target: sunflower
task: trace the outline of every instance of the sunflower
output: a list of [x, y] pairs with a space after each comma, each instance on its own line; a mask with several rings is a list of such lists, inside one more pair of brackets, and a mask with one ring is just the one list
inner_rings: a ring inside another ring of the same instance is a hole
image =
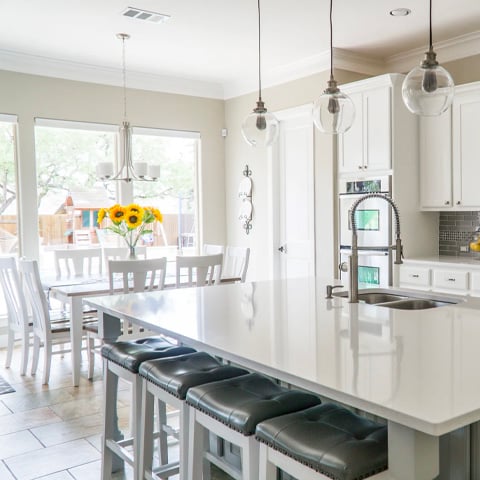
[[142, 225], [143, 221], [144, 213], [144, 209], [137, 205], [132, 205], [126, 210], [124, 219], [129, 229], [133, 229], [138, 227]]
[[126, 208], [118, 204], [116, 204], [109, 209], [109, 216], [112, 221], [116, 224], [118, 224], [125, 220], [126, 210], [127, 212]]
[[97, 219], [97, 223], [100, 225], [105, 217], [106, 213], [107, 213], [106, 209], [102, 208], [101, 208], [98, 213]]
[[152, 207], [151, 210], [155, 218], [158, 222], [163, 222], [163, 216], [159, 209]]

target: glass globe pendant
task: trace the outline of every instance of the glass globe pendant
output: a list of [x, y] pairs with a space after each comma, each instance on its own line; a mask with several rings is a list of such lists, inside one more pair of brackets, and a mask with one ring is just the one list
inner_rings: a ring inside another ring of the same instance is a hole
[[275, 116], [267, 111], [261, 95], [261, 28], [260, 5], [260, 0], [257, 0], [258, 10], [258, 64], [259, 96], [252, 113], [247, 116], [242, 125], [242, 134], [247, 143], [254, 147], [266, 147], [272, 145], [277, 139], [279, 132], [279, 123]]
[[420, 65], [414, 68], [405, 78], [402, 87], [402, 95], [405, 105], [412, 113], [423, 116], [436, 116], [441, 114], [447, 110], [453, 101], [454, 89], [454, 82], [449, 72], [440, 65], [436, 59], [436, 54], [433, 49], [432, 30], [432, 0], [430, 0], [430, 30], [429, 28], [430, 42], [429, 51], [425, 53], [425, 58]]
[[333, 75], [333, 27], [332, 18], [333, 0], [330, 0], [330, 78], [323, 93], [314, 105], [312, 114], [314, 124], [321, 132], [329, 134], [338, 134], [346, 132], [352, 126], [355, 116], [355, 107], [350, 97], [342, 92], [341, 92]]
[[337, 134], [346, 132], [352, 126], [355, 116], [355, 108], [351, 98], [347, 95], [340, 91], [335, 80], [331, 77], [328, 82], [328, 86], [320, 97], [315, 103], [313, 109], [313, 121], [315, 125], [321, 132], [329, 134]]
[[436, 60], [436, 53], [431, 49], [425, 54], [425, 58], [421, 64], [409, 72], [402, 85], [402, 94], [404, 102], [407, 107], [412, 113], [423, 116], [436, 116], [446, 111], [452, 103], [454, 94], [454, 82], [448, 71], [441, 66]]
[[256, 108], [254, 108], [253, 112], [246, 117], [242, 125], [242, 133], [246, 141], [252, 146], [269, 146], [273, 144], [278, 137], [279, 129], [279, 123], [275, 116], [267, 111], [267, 110], [260, 96]]

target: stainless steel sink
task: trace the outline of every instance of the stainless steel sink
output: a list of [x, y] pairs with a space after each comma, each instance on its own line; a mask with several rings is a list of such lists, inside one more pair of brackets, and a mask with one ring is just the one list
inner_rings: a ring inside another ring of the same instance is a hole
[[[435, 295], [428, 295], [421, 292], [406, 292], [401, 290], [379, 289], [368, 289], [368, 291], [359, 290], [359, 302], [383, 307], [407, 310], [420, 310], [441, 307], [459, 303], [460, 299]], [[334, 292], [333, 296], [348, 298], [348, 291]]]

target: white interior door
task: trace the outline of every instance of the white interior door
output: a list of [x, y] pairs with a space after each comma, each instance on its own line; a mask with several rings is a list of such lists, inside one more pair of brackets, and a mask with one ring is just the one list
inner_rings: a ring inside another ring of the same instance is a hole
[[278, 172], [274, 179], [278, 186], [273, 190], [274, 194], [273, 207], [278, 210], [274, 218], [279, 225], [274, 225], [274, 278], [291, 278], [315, 275], [314, 207], [314, 145], [313, 124], [311, 114], [311, 106], [303, 106], [276, 113], [280, 123], [280, 137], [273, 156], [273, 171]]

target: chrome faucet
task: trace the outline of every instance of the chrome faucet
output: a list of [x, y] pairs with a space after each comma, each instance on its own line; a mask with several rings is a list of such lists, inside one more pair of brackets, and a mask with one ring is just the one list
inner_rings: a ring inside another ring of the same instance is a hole
[[351, 255], [349, 261], [350, 280], [349, 299], [349, 303], [358, 303], [358, 243], [357, 228], [355, 218], [355, 213], [360, 203], [371, 198], [379, 198], [383, 199], [389, 203], [393, 210], [395, 218], [395, 228], [396, 234], [395, 245], [387, 245], [390, 256], [392, 249], [396, 251], [394, 264], [402, 264], [402, 246], [400, 234], [400, 218], [398, 208], [392, 199], [383, 194], [377, 193], [369, 193], [358, 199], [352, 206], [350, 213], [350, 220], [352, 231]]

